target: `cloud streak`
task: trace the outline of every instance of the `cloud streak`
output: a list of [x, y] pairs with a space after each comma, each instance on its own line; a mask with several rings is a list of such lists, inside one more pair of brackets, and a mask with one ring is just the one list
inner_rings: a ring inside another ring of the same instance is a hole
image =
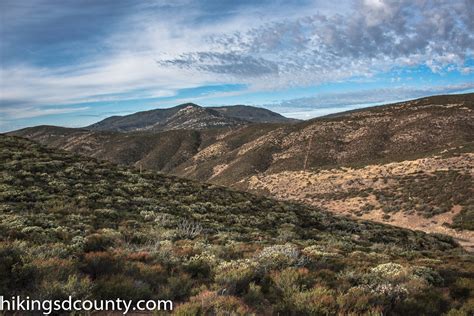
[[10, 108], [6, 108], [0, 109], [0, 114], [4, 115], [11, 119], [21, 119], [30, 118], [47, 115], [52, 115], [72, 113], [77, 112], [84, 111], [90, 109], [90, 107], [75, 107], [45, 108], [23, 107], [20, 109]]
[[409, 88], [411, 87], [398, 87], [371, 89], [350, 92], [334, 93], [327, 93], [309, 97], [286, 100], [278, 104], [278, 106], [290, 108], [292, 107], [299, 108], [326, 109], [341, 106], [348, 106], [356, 104], [381, 103], [385, 103], [393, 101], [412, 99], [437, 94], [449, 94], [474, 89], [474, 83], [468, 83], [466, 84], [454, 85], [439, 87]]

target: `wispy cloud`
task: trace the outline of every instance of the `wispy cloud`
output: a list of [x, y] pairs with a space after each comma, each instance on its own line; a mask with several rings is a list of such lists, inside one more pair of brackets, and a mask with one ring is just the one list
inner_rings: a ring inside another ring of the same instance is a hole
[[473, 55], [474, 43], [473, 15], [470, 1], [372, 1], [357, 1], [346, 14], [338, 14], [310, 13], [294, 19], [287, 19], [266, 23], [250, 29], [208, 38], [213, 45], [214, 50], [227, 53], [213, 53], [205, 51], [189, 52], [172, 59], [161, 62], [187, 69], [192, 68], [221, 75], [234, 74], [237, 79], [242, 73], [250, 75], [247, 82], [263, 87], [278, 87], [292, 85], [305, 85], [332, 81], [357, 76], [369, 76], [399, 66], [425, 65], [435, 72], [458, 70], [468, 73], [472, 69], [465, 66], [466, 57]]
[[440, 87], [439, 86], [419, 88], [403, 87], [395, 87], [374, 89], [370, 89], [348, 92], [330, 93], [320, 94], [315, 96], [285, 100], [275, 105], [289, 108], [293, 107], [300, 108], [322, 109], [331, 108], [338, 106], [349, 106], [355, 104], [376, 103], [410, 99], [437, 94], [444, 94], [457, 93], [472, 89], [474, 89], [474, 83], [467, 83], [465, 84], [444, 86]]
[[417, 88], [405, 87], [398, 87], [360, 90], [359, 91], [332, 93], [325, 93], [308, 97], [285, 100], [278, 103], [268, 104], [264, 105], [269, 108], [285, 114], [286, 116], [295, 118], [304, 119], [316, 117], [338, 112], [370, 106], [408, 100], [427, 96], [443, 94], [462, 93], [467, 91], [471, 92], [474, 88], [474, 83], [467, 83], [465, 84]]
[[[269, 1], [169, 1], [165, 0], [143, 1], [63, 1], [43, 0], [25, 1], [3, 0], [0, 4], [2, 22], [0, 48], [1, 57], [0, 78], [0, 113], [14, 119], [29, 111], [37, 116], [53, 114], [51, 107], [70, 109], [91, 107], [85, 103], [148, 99], [178, 96], [178, 90], [215, 84], [243, 84], [247, 90], [234, 93], [269, 91], [343, 81], [355, 77], [369, 77], [397, 68], [424, 65], [436, 73], [456, 72], [472, 78], [473, 66], [468, 61], [474, 58], [474, 15], [471, 0], [364, 0], [331, 2], [319, 0]], [[385, 87], [395, 95], [401, 91]], [[340, 95], [346, 100], [358, 96]], [[388, 92], [380, 96], [390, 97]]]
[[0, 108], [0, 114], [4, 115], [7, 119], [21, 119], [37, 117], [47, 115], [65, 114], [83, 111], [90, 109], [90, 107], [65, 107], [51, 108], [29, 107], [23, 107], [21, 108]]

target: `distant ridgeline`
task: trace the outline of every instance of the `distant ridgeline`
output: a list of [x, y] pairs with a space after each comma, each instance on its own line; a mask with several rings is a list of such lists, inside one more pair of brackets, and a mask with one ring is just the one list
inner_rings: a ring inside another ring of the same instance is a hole
[[279, 114], [266, 109], [256, 107], [240, 105], [216, 107], [204, 107], [191, 103], [187, 103], [170, 108], [146, 111], [124, 116], [115, 116], [107, 118], [99, 122], [85, 128], [96, 131], [120, 131], [124, 132], [137, 131], [157, 131], [183, 129], [202, 129], [226, 127], [234, 127], [244, 125], [251, 123], [284, 123], [298, 121], [286, 118]]

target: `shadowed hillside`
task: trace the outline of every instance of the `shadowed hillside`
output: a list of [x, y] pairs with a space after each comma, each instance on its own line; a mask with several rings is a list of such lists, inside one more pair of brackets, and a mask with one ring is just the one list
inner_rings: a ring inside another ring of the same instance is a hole
[[22, 138], [0, 135], [0, 290], [8, 297], [19, 294], [35, 298], [59, 299], [72, 295], [74, 299], [100, 298], [105, 299], [173, 299], [178, 307], [175, 313], [182, 315], [201, 313], [210, 314], [287, 314], [293, 311], [299, 315], [365, 313], [380, 313], [396, 315], [436, 314], [449, 311], [461, 313], [470, 311], [473, 271], [472, 257], [464, 253], [448, 236], [427, 234], [365, 221], [357, 221], [332, 215], [316, 208], [269, 199], [152, 172], [126, 168], [42, 146]]

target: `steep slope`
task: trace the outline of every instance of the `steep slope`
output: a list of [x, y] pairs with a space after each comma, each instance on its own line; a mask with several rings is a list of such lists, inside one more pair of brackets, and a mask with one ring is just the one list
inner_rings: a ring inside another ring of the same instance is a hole
[[290, 311], [303, 315], [314, 315], [315, 311], [325, 311], [330, 314], [373, 313], [414, 315], [469, 311], [469, 300], [473, 296], [471, 283], [474, 276], [472, 257], [465, 253], [447, 236], [426, 234], [366, 221], [354, 221], [299, 204], [281, 202], [223, 188], [168, 176], [126, 168], [42, 146], [21, 138], [0, 135], [0, 270], [1, 274], [0, 292], [9, 295], [26, 295], [34, 299], [59, 299], [71, 296], [75, 299], [173, 299], [178, 314], [186, 315], [201, 311], [207, 314], [285, 314]]
[[144, 168], [169, 172], [173, 171], [177, 166], [191, 158], [197, 153], [200, 145], [200, 132], [191, 130], [174, 130], [157, 133], [140, 133], [94, 132], [84, 129], [74, 129], [50, 126], [40, 126], [20, 131], [16, 134], [21, 134], [51, 146], [64, 149], [75, 153], [82, 154], [120, 164], [140, 166]]
[[164, 130], [187, 129], [205, 129], [209, 128], [237, 126], [250, 123], [275, 122], [291, 122], [296, 120], [288, 119], [271, 111], [261, 108], [240, 105], [234, 106], [210, 107], [201, 107], [192, 103], [186, 103], [175, 107], [164, 109], [157, 109], [148, 111], [140, 112], [125, 116], [115, 116], [104, 119], [104, 120], [86, 127], [86, 129], [97, 131], [118, 131], [123, 132], [152, 130], [157, 131]]
[[184, 104], [182, 105], [165, 109], [154, 110], [139, 112], [130, 115], [122, 116], [113, 116], [91, 125], [86, 128], [90, 130], [105, 131], [131, 131], [145, 129], [157, 124], [165, 122], [170, 117], [175, 114], [180, 110], [188, 106], [196, 106], [193, 104]]
[[[457, 232], [450, 226], [466, 230], [473, 230], [472, 187], [474, 124], [474, 94], [438, 96], [344, 113], [294, 124], [256, 124], [231, 128], [195, 131], [195, 134], [179, 130], [174, 134], [103, 134], [72, 130], [61, 132], [48, 127], [31, 128], [15, 133], [48, 144], [120, 163], [130, 164], [233, 187], [282, 199], [289, 199], [324, 207], [337, 213], [348, 213], [411, 228], [447, 233], [458, 238], [466, 247], [474, 244], [472, 232]], [[177, 136], [185, 145], [175, 150], [162, 149], [161, 145]], [[127, 155], [128, 148], [135, 148], [146, 140], [149, 146], [133, 155]], [[429, 194], [410, 193], [418, 187], [424, 187]], [[161, 159], [173, 158], [173, 164], [160, 164]], [[395, 166], [403, 172], [391, 174]], [[82, 149], [83, 145], [92, 148], [88, 153]], [[96, 138], [111, 140], [90, 141]], [[418, 164], [419, 167], [404, 167]], [[409, 198], [410, 194], [418, 196]]]
[[162, 123], [158, 123], [147, 129], [152, 130], [166, 130], [189, 129], [193, 129], [198, 130], [221, 127], [226, 127], [242, 125], [248, 122], [230, 117], [228, 117], [215, 110], [196, 106], [190, 105], [181, 109]]

